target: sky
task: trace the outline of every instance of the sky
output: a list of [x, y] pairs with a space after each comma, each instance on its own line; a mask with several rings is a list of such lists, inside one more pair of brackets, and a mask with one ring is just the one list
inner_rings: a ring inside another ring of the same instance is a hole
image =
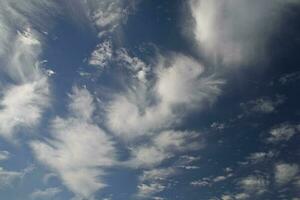
[[91, 0], [0, 0], [0, 199], [9, 200], [300, 200], [300, 67], [300, 0], [292, 0]]

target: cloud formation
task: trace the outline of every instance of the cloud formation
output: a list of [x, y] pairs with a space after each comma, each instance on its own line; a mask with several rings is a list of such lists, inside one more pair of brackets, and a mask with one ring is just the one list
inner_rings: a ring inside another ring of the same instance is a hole
[[27, 83], [20, 85], [12, 85], [6, 89], [0, 102], [1, 107], [0, 112], [0, 119], [2, 123], [0, 125], [0, 135], [7, 139], [13, 139], [15, 135], [20, 127], [27, 128], [32, 128], [37, 125], [42, 117], [43, 110], [49, 106], [49, 86], [47, 80], [44, 78], [37, 81]]
[[235, 65], [247, 62], [252, 61], [260, 56], [264, 55], [269, 38], [276, 27], [279, 21], [282, 10], [286, 5], [293, 2], [277, 0], [273, 1], [273, 0], [262, 1], [258, 0], [251, 1], [243, 0], [227, 0], [223, 1], [213, 0], [190, 0], [189, 3], [192, 16], [194, 20], [194, 26], [192, 34], [197, 42], [201, 50], [212, 59], [220, 61], [226, 65]]
[[216, 98], [221, 92], [220, 88], [224, 81], [219, 80], [213, 76], [203, 76], [204, 70], [203, 66], [193, 59], [180, 54], [176, 54], [168, 59], [162, 58], [157, 67], [156, 75], [157, 79], [153, 86], [147, 87], [143, 84], [141, 85], [137, 84], [126, 92], [115, 96], [112, 102], [110, 102], [106, 109], [107, 115], [107, 127], [118, 136], [127, 140], [134, 139], [142, 135], [152, 134], [151, 133], [178, 123], [191, 109], [196, 108], [201, 109], [206, 105], [214, 102]]
[[[54, 3], [46, 0], [38, 1], [34, 0], [24, 1], [9, 1], [5, 0], [0, 2], [0, 45], [1, 71], [5, 81], [1, 80], [0, 118], [2, 122], [0, 126], [0, 135], [8, 139], [13, 139], [19, 127], [32, 128], [39, 123], [44, 109], [48, 107], [49, 101], [49, 86], [47, 78], [41, 69], [39, 59], [42, 49], [42, 40], [38, 31], [31, 27], [45, 28], [42, 23], [50, 17], [49, 13], [43, 11], [54, 7]], [[52, 10], [55, 14], [55, 9]]]
[[115, 160], [115, 150], [114, 145], [109, 136], [93, 122], [93, 113], [95, 109], [92, 95], [85, 89], [79, 89], [75, 87], [70, 97], [69, 111], [70, 111], [69, 117], [65, 118], [56, 117], [53, 121], [51, 127], [51, 133], [52, 139], [47, 139], [44, 141], [35, 141], [31, 143], [31, 146], [38, 159], [52, 170], [57, 173], [67, 187], [80, 198], [91, 198], [96, 191], [106, 186], [99, 178], [105, 174], [104, 169], [114, 164]]

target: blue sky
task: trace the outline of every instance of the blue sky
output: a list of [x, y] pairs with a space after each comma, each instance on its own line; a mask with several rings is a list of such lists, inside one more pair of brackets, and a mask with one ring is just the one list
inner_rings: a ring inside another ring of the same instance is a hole
[[165, 0], [60, 0], [1, 0], [0, 6], [0, 199], [9, 200], [202, 200], [300, 200], [300, 166], [299, 159], [300, 125], [299, 94], [300, 2], [296, 0], [252, 0]]

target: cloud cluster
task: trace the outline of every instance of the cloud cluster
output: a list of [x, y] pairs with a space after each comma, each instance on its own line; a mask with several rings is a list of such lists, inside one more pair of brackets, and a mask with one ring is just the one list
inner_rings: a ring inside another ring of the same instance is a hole
[[212, 76], [203, 76], [204, 71], [204, 67], [192, 58], [179, 54], [177, 54], [167, 59], [162, 58], [158, 64], [156, 73], [157, 79], [152, 87], [145, 87], [137, 85], [126, 92], [118, 95], [110, 102], [106, 109], [107, 113], [107, 127], [117, 135], [125, 139], [133, 139], [142, 135], [149, 134], [160, 129], [169, 127], [177, 123], [192, 109], [196, 107], [200, 109], [206, 105], [212, 103], [221, 92], [220, 87], [224, 82]]

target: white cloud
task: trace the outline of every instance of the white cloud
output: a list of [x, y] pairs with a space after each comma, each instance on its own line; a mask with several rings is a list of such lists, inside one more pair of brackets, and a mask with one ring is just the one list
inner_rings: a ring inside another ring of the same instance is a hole
[[[55, 4], [53, 1], [45, 0], [30, 0], [26, 1], [12, 0], [4, 0], [0, 2], [0, 48], [0, 56], [3, 60], [7, 56], [13, 47], [14, 42], [17, 35], [17, 30], [22, 30], [26, 26], [33, 23], [36, 27], [45, 28], [43, 21], [49, 19], [49, 12], [44, 12], [48, 9], [52, 8], [52, 13], [56, 13]], [[32, 37], [26, 37], [28, 38], [23, 38], [25, 42], [28, 41], [32, 44], [33, 40], [27, 40]], [[49, 26], [49, 20], [46, 26]]]
[[70, 116], [65, 119], [58, 117], [52, 122], [51, 131], [52, 139], [47, 139], [46, 142], [39, 141], [35, 141], [30, 144], [37, 158], [56, 173], [57, 173], [65, 185], [78, 196], [84, 198], [91, 198], [95, 192], [105, 186], [100, 177], [105, 175], [105, 168], [115, 164], [115, 150], [114, 145], [109, 136], [91, 120], [94, 110], [94, 106], [91, 95], [86, 89], [82, 89], [74, 88], [72, 94], [70, 95], [71, 101], [69, 105], [70, 111]]
[[[132, 157], [124, 164], [131, 167], [146, 168], [141, 176], [140, 176], [137, 196], [148, 199], [154, 195], [160, 192], [165, 190], [171, 178], [179, 172], [179, 167], [177, 162], [168, 167], [163, 168], [159, 167], [162, 163], [170, 158], [177, 156], [188, 151], [199, 149], [201, 146], [201, 141], [198, 134], [193, 132], [183, 131], [164, 131], [150, 139], [147, 144], [138, 146], [131, 149], [131, 153]], [[196, 159], [193, 157], [189, 157], [189, 162], [192, 162]], [[181, 163], [184, 162], [180, 159], [179, 163], [183, 164]]]
[[199, 137], [199, 133], [186, 131], [174, 131], [170, 130], [172, 131], [164, 131], [162, 132], [158, 135], [154, 137], [153, 141], [156, 147], [159, 149], [166, 151], [174, 151], [183, 152], [191, 150], [196, 150], [200, 148], [202, 144], [200, 144], [204, 141], [201, 141]]
[[97, 0], [88, 0], [84, 1], [74, 1], [76, 2], [63, 1], [64, 7], [66, 10], [68, 15], [72, 17], [75, 22], [85, 26], [88, 24], [92, 23], [99, 33], [99, 37], [104, 37], [111, 33], [121, 24], [126, 22], [128, 14], [134, 9], [136, 1], [120, 0], [101, 1]]
[[48, 188], [44, 190], [35, 190], [35, 191], [31, 193], [30, 198], [33, 200], [39, 200], [54, 199], [56, 195], [57, 196], [62, 190], [59, 188], [56, 187], [52, 188]]
[[192, 186], [203, 187], [210, 186], [211, 184], [211, 182], [209, 178], [204, 178], [200, 180], [193, 181], [190, 183]]
[[150, 68], [150, 67], [145, 64], [142, 60], [137, 57], [133, 56], [130, 56], [127, 50], [123, 48], [122, 48], [117, 51], [117, 57], [116, 59], [120, 66], [121, 65], [127, 68], [134, 76], [136, 78], [140, 81], [144, 83], [148, 82], [147, 81], [147, 75], [151, 69]]
[[[39, 57], [42, 50], [42, 39], [38, 31], [33, 29], [32, 27], [39, 29], [47, 28], [51, 24], [49, 20], [50, 18], [49, 12], [44, 12], [52, 8], [52, 13], [56, 13], [55, 5], [52, 1], [44, 0], [39, 1], [35, 0], [22, 1], [14, 0], [9, 1], [3, 0], [0, 4], [0, 56], [2, 63], [0, 70], [5, 79], [1, 80], [1, 97], [0, 102], [1, 106], [0, 111], [0, 119], [2, 122], [0, 126], [0, 134], [7, 139], [12, 139], [19, 127], [26, 128], [32, 128], [38, 124], [44, 110], [48, 106], [49, 100], [49, 87], [47, 79], [39, 68]], [[11, 80], [7, 82], [3, 80]]]
[[137, 195], [138, 197], [147, 199], [151, 196], [158, 193], [163, 191], [164, 189], [165, 191], [166, 186], [163, 185], [159, 183], [152, 183], [150, 184], [144, 184], [138, 185], [138, 193]]
[[0, 121], [2, 122], [0, 125], [0, 135], [8, 139], [13, 139], [13, 138], [19, 127], [32, 128], [39, 123], [40, 119], [42, 118], [42, 114], [44, 110], [49, 104], [49, 88], [47, 80], [44, 78], [36, 81], [23, 84], [19, 85], [12, 85], [6, 89], [0, 102], [1, 107], [0, 112]]
[[125, 164], [132, 167], [147, 167], [145, 168], [156, 166], [160, 164], [164, 161], [177, 155], [180, 153], [184, 153], [190, 151], [196, 150], [203, 147], [203, 142], [198, 133], [186, 131], [164, 131], [159, 134], [153, 137], [148, 143], [135, 147], [131, 148], [132, 158]]
[[106, 67], [111, 60], [113, 55], [113, 52], [112, 45], [111, 41], [107, 40], [97, 45], [96, 49], [93, 51], [89, 60], [89, 64], [91, 65], [98, 66], [102, 68]]
[[[152, 67], [148, 66], [138, 58], [130, 57], [127, 51], [123, 50], [118, 52], [118, 60], [120, 64], [125, 66], [132, 74], [138, 74], [139, 71], [144, 71], [145, 76], [137, 78], [140, 81], [132, 81], [127, 90], [114, 96], [110, 102], [104, 107], [106, 119], [106, 125], [109, 130], [116, 135], [118, 139], [124, 140], [126, 144], [131, 144], [130, 151], [131, 156], [123, 165], [134, 168], [155, 169], [171, 158], [177, 157], [181, 154], [201, 148], [204, 144], [200, 134], [190, 131], [178, 131], [170, 130], [175, 124], [179, 124], [182, 118], [188, 114], [191, 110], [196, 108], [201, 110], [204, 106], [212, 104], [221, 92], [220, 86], [225, 83], [212, 75], [206, 74], [205, 67], [197, 61], [181, 54], [174, 54], [164, 57], [159, 57], [158, 62]], [[152, 196], [165, 189], [165, 183], [154, 181], [141, 182], [139, 186], [138, 196]], [[147, 79], [147, 73], [151, 73], [154, 77], [150, 83]]]
[[272, 32], [276, 26], [278, 26], [282, 8], [289, 3], [288, 1], [272, 0], [263, 1], [257, 0], [250, 1], [244, 0], [227, 0], [223, 1], [215, 0], [190, 0], [189, 3], [192, 16], [195, 20], [195, 24], [192, 32], [200, 48], [204, 50], [208, 56], [214, 58], [212, 59], [220, 60], [224, 63], [230, 65], [250, 61], [264, 54], [265, 47]]
[[267, 138], [267, 142], [276, 143], [290, 140], [294, 135], [300, 132], [300, 125], [296, 125], [285, 123], [286, 124], [281, 124], [280, 126], [272, 128], [269, 132], [270, 136]]
[[[0, 56], [4, 63], [0, 69], [14, 81], [14, 82], [19, 84], [38, 80], [41, 75], [37, 65], [39, 56], [42, 49], [41, 35], [35, 30], [32, 27], [42, 28], [47, 20], [47, 24], [50, 25], [50, 22], [46, 16], [48, 12], [44, 12], [45, 9], [53, 8], [54, 4], [44, 0], [40, 1], [32, 0], [21, 2], [15, 0], [9, 1], [5, 0], [1, 1], [0, 16], [0, 24], [1, 30], [5, 30], [7, 34], [1, 34], [0, 39], [0, 46], [2, 50], [2, 55], [0, 52]], [[52, 9], [54, 14], [56, 9]]]
[[73, 87], [73, 90], [71, 94], [69, 94], [69, 99], [70, 97], [71, 101], [68, 106], [73, 116], [79, 119], [86, 120], [91, 120], [93, 114], [95, 110], [94, 100], [93, 97], [87, 89], [80, 89], [77, 87]]
[[169, 58], [161, 58], [157, 68], [156, 76], [157, 80], [153, 87], [140, 87], [137, 85], [133, 85], [133, 89], [115, 96], [113, 100], [106, 108], [107, 115], [106, 124], [109, 129], [117, 135], [126, 140], [131, 140], [143, 135], [150, 134], [154, 131], [158, 131], [164, 127], [169, 127], [177, 123], [193, 108], [203, 108], [203, 106], [213, 102], [220, 93], [220, 86], [224, 83], [212, 76], [204, 76], [204, 67], [193, 59], [177, 53]]
[[144, 171], [142, 176], [139, 178], [143, 181], [151, 181], [164, 180], [173, 175], [177, 173], [175, 169], [170, 167], [171, 168], [161, 168], [149, 170]]
[[109, 27], [112, 28], [120, 23], [126, 16], [127, 12], [125, 7], [125, 1], [121, 0], [105, 1], [98, 1], [91, 0], [89, 4], [95, 6], [92, 13], [92, 17], [96, 25], [101, 28]]
[[137, 195], [138, 197], [147, 199], [151, 198], [155, 199], [154, 195], [165, 190], [167, 188], [166, 185], [168, 185], [168, 182], [171, 176], [173, 176], [178, 173], [176, 169], [172, 167], [167, 167], [169, 168], [160, 168], [148, 170], [144, 171], [142, 175], [141, 176], [140, 175]]
[[242, 189], [248, 194], [258, 195], [262, 194], [267, 191], [268, 185], [269, 187], [269, 182], [266, 178], [258, 176], [247, 176], [249, 177], [242, 178], [238, 183], [238, 184], [240, 187]]
[[296, 178], [296, 176], [299, 172], [299, 166], [295, 164], [280, 163], [275, 166], [275, 179], [276, 183], [280, 185], [284, 185], [290, 182]]

